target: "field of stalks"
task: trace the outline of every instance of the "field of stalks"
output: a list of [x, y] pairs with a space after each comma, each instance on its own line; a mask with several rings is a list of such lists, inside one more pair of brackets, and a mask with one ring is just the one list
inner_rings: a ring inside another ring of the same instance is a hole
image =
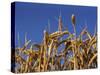
[[[43, 40], [38, 44], [31, 44], [31, 40], [27, 40], [27, 38], [24, 45], [22, 48], [15, 48], [15, 63], [17, 66], [15, 68], [15, 72], [18, 73], [36, 72], [40, 72], [55, 71], [72, 70], [88, 69], [97, 68], [97, 35], [95, 32], [94, 35], [91, 35], [88, 31], [86, 27], [81, 30], [81, 32], [79, 36], [76, 36], [76, 19], [74, 14], [72, 14], [71, 19], [70, 17], [72, 24], [74, 33], [68, 31], [68, 29], [64, 30], [62, 30], [63, 26], [62, 20], [60, 15], [59, 17], [58, 30], [56, 32], [50, 33], [45, 30], [44, 31]], [[87, 36], [86, 37], [83, 41], [83, 36]], [[68, 37], [64, 38], [62, 37], [66, 35]], [[30, 44], [30, 48], [28, 47]], [[62, 48], [62, 49], [60, 48], [61, 46]], [[59, 50], [60, 49], [62, 50]]]

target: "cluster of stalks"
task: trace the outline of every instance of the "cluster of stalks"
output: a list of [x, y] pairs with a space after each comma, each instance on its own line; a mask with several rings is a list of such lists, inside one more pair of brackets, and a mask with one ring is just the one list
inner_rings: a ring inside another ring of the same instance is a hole
[[[72, 33], [67, 30], [69, 29], [67, 29], [63, 31], [63, 25], [62, 21], [61, 16], [59, 16], [58, 31], [52, 33], [48, 33], [45, 29], [44, 32], [44, 37], [41, 43], [39, 44], [31, 44], [31, 40], [27, 40], [26, 38], [25, 45], [21, 48], [16, 48], [15, 51], [15, 65], [16, 63], [15, 72], [18, 73], [35, 72], [55, 71], [67, 70], [71, 70], [86, 69], [97, 68], [97, 34], [91, 35], [90, 34], [87, 29], [88, 28], [83, 28], [79, 36], [76, 36], [76, 21], [74, 13], [71, 18], [72, 23], [74, 32]], [[83, 37], [86, 36], [86, 37], [83, 41]], [[66, 38], [64, 38], [62, 37], [66, 35]], [[63, 49], [59, 50], [61, 46], [62, 48]], [[27, 46], [31, 45], [30, 48]]]

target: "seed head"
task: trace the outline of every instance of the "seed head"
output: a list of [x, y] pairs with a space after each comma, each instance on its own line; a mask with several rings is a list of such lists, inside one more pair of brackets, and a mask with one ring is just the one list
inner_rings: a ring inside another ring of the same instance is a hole
[[71, 17], [72, 23], [75, 27], [75, 15], [73, 13]]

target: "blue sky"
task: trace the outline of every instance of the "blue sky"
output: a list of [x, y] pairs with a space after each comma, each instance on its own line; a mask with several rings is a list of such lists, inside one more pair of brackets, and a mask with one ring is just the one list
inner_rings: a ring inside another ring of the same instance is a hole
[[62, 5], [46, 4], [30, 3], [20, 2], [16, 2], [15, 11], [15, 38], [16, 36], [15, 41], [17, 47], [18, 43], [18, 34], [19, 32], [20, 45], [23, 46], [25, 38], [25, 33], [27, 33], [27, 38], [28, 40], [32, 40], [32, 43], [41, 43], [41, 42], [43, 38], [43, 32], [45, 28], [48, 32], [49, 31], [48, 28], [48, 19], [50, 23], [50, 33], [54, 32], [58, 30], [58, 18], [60, 14], [60, 11], [61, 13], [63, 24], [64, 29], [68, 28], [68, 29], [72, 34], [73, 32], [73, 27], [71, 21], [71, 16], [73, 13], [76, 17], [76, 29], [77, 35], [79, 35], [82, 29], [86, 26], [87, 26], [87, 30], [92, 34], [90, 35], [93, 35], [95, 27], [96, 27], [97, 21], [97, 8], [95, 7], [80, 6], [66, 5]]

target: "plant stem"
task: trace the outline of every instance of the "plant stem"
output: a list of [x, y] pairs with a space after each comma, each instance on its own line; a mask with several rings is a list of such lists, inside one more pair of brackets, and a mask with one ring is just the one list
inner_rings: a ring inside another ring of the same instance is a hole
[[76, 46], [76, 29], [75, 25], [73, 25], [74, 31], [74, 35], [75, 33], [74, 38], [75, 43], [74, 48], [74, 68], [76, 71], [77, 67], [77, 61], [76, 56], [77, 52], [76, 49], [77, 51]]

